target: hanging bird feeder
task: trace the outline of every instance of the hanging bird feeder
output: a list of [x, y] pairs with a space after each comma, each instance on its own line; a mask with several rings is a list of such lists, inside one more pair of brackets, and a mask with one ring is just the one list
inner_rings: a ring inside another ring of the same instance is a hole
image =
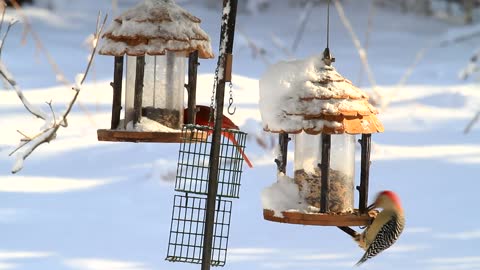
[[[384, 131], [383, 126], [377, 118], [378, 111], [368, 102], [368, 96], [337, 72], [331, 64], [334, 60], [327, 49], [323, 55], [302, 61], [282, 62], [270, 68], [260, 82], [260, 105], [264, 129], [266, 131], [280, 134], [278, 157], [276, 161], [278, 168], [278, 182], [263, 191], [262, 198], [264, 209], [264, 218], [271, 221], [296, 224], [334, 226], [357, 226], [369, 224], [372, 219], [368, 213], [367, 206], [371, 134]], [[357, 136], [361, 136], [361, 163], [360, 184], [357, 188], [360, 200], [358, 209], [354, 207], [355, 175], [355, 141]], [[287, 176], [287, 152], [290, 139], [294, 140], [294, 154], [293, 177]]]
[[[103, 141], [156, 142], [181, 142], [182, 126], [187, 123], [194, 123], [196, 91], [196, 74], [199, 57], [205, 59], [214, 57], [211, 49], [210, 38], [199, 26], [201, 20], [175, 4], [173, 0], [146, 0], [116, 18], [103, 35], [103, 42], [99, 54], [115, 56], [113, 87], [113, 95], [111, 129], [107, 130], [98, 130], [98, 140]], [[188, 88], [188, 108], [184, 110], [184, 87]], [[189, 57], [188, 73], [189, 83], [185, 84], [186, 57]], [[126, 57], [126, 79], [123, 85], [124, 65]], [[186, 112], [188, 121], [184, 121], [184, 114]]]

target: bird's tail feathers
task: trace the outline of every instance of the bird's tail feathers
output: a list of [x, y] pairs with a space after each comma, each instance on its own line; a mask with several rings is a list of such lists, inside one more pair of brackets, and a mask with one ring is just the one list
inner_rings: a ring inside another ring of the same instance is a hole
[[361, 265], [368, 259], [367, 254], [363, 254], [365, 255], [354, 265], [357, 267], [359, 267]]

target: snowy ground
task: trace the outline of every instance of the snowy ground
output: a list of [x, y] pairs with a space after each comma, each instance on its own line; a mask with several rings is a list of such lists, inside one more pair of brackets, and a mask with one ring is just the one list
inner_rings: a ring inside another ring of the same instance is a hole
[[[26, 161], [24, 170], [18, 175], [9, 175], [14, 160], [7, 155], [16, 146], [20, 137], [16, 130], [34, 134], [42, 123], [26, 113], [12, 91], [0, 89], [0, 269], [85, 269], [89, 270], [198, 269], [198, 265], [174, 264], [165, 261], [173, 192], [172, 180], [175, 170], [178, 145], [162, 145], [106, 143], [96, 141], [96, 129], [108, 127], [111, 93], [110, 83], [114, 59], [98, 56], [87, 85], [80, 96], [80, 104], [89, 111], [88, 115], [77, 106], [69, 120], [70, 128], [61, 130], [58, 140], [42, 146]], [[407, 217], [407, 228], [396, 246], [362, 267], [369, 269], [480, 269], [478, 200], [480, 155], [479, 126], [466, 136], [461, 132], [480, 105], [478, 86], [459, 81], [457, 75], [479, 42], [479, 38], [445, 47], [435, 45], [456, 27], [439, 21], [377, 9], [369, 51], [370, 61], [381, 91], [394, 100], [379, 116], [387, 128], [384, 134], [374, 136], [374, 161], [371, 172], [371, 192], [388, 189], [397, 191], [402, 199]], [[261, 135], [257, 100], [259, 79], [266, 67], [261, 58], [253, 58], [245, 36], [267, 50], [267, 58], [271, 63], [287, 57], [272, 44], [272, 33], [291, 45], [301, 10], [280, 6], [259, 15], [239, 15], [234, 66], [234, 85], [237, 113], [232, 119], [252, 135], [246, 150], [255, 165], [254, 169], [245, 169], [240, 199], [234, 203], [227, 269], [349, 269], [363, 254], [351, 239], [336, 228], [309, 227], [271, 223], [263, 220], [259, 193], [276, 178], [272, 152], [264, 150], [255, 143], [255, 134]], [[110, 12], [109, 1], [64, 1], [55, 13], [42, 8], [29, 8], [25, 11], [48, 49], [68, 78], [83, 70], [88, 52], [82, 43], [93, 30], [98, 8]], [[52, 99], [60, 109], [72, 94], [69, 88], [58, 86], [48, 63], [29, 37], [25, 46], [21, 44], [22, 28], [19, 24], [13, 30], [3, 53], [3, 58], [32, 102], [41, 104]], [[361, 65], [351, 39], [334, 11], [332, 19], [331, 47], [337, 59], [336, 67], [341, 74], [364, 87], [369, 87], [365, 78], [358, 82]], [[316, 8], [295, 57], [301, 58], [320, 53], [325, 45], [325, 7]], [[368, 8], [367, 1], [346, 1], [346, 11], [362, 40], [366, 29]], [[217, 49], [219, 30], [219, 13], [188, 3], [185, 7], [203, 19], [203, 27], [211, 36]], [[200, 64], [200, 102], [208, 105], [212, 87], [215, 60]], [[429, 44], [434, 44], [404, 87], [396, 86], [419, 49]], [[120, 1], [122, 9], [135, 1]]]

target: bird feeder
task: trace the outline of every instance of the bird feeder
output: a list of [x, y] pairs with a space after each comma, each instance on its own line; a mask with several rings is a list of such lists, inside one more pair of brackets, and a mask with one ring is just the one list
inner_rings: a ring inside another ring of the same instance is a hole
[[[196, 75], [198, 62], [198, 58], [213, 58], [209, 36], [199, 26], [201, 20], [175, 4], [173, 0], [147, 0], [128, 10], [114, 20], [102, 37], [103, 41], [99, 53], [103, 55], [110, 55], [115, 57], [113, 86], [113, 101], [112, 106], [111, 129], [98, 131], [98, 140], [105, 141], [156, 142], [181, 142], [182, 126], [187, 123], [195, 124]], [[188, 84], [185, 84], [186, 57], [189, 57], [188, 74]], [[185, 111], [184, 86], [188, 88], [188, 106]], [[125, 75], [125, 83], [123, 83], [124, 69], [124, 62], [126, 62]]]
[[[260, 104], [264, 130], [270, 132], [279, 134], [279, 149], [276, 161], [278, 168], [278, 182], [263, 191], [264, 219], [278, 222], [311, 225], [340, 226], [368, 225], [371, 220], [367, 207], [371, 133], [383, 132], [383, 126], [377, 118], [378, 111], [368, 102], [368, 96], [337, 72], [331, 65], [332, 60], [327, 50], [323, 55], [301, 61], [283, 62], [270, 68], [260, 82]], [[361, 136], [361, 163], [360, 184], [357, 188], [360, 200], [358, 209], [354, 206], [355, 176], [355, 141], [357, 136]], [[287, 160], [288, 143], [292, 138], [294, 142], [294, 152], [293, 177], [287, 176]]]

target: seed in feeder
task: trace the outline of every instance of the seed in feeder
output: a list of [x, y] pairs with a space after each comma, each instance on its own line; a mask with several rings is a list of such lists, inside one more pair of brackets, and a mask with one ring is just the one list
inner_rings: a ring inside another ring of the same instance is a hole
[[[340, 171], [329, 169], [329, 177], [328, 202], [329, 212], [334, 213], [344, 213], [353, 211], [353, 189], [354, 191], [352, 177], [347, 175]], [[315, 168], [313, 174], [302, 169], [295, 171], [295, 181], [299, 188], [300, 192], [305, 199], [306, 202], [313, 207], [320, 208], [321, 184], [321, 171], [319, 168]]]
[[161, 124], [170, 128], [176, 129], [180, 129], [181, 128], [180, 117], [180, 111], [176, 110], [157, 108], [155, 108], [150, 106], [148, 107], [142, 108], [142, 115]]

